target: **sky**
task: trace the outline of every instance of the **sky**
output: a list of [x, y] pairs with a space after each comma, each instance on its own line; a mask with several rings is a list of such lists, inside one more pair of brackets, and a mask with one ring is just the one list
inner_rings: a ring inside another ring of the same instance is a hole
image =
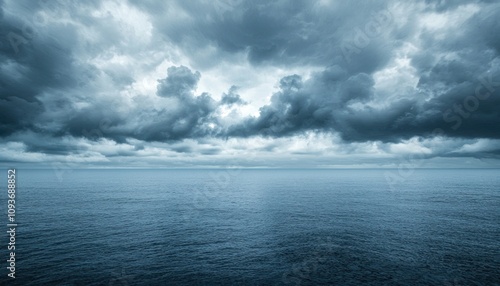
[[166, 168], [238, 166], [245, 167], [335, 168], [462, 167], [500, 167], [500, 1], [343, 1], [337, 0], [253, 1], [231, 0], [183, 1], [64, 1], [34, 1], [0, 0], [0, 166], [67, 168], [106, 167], [143, 167]]

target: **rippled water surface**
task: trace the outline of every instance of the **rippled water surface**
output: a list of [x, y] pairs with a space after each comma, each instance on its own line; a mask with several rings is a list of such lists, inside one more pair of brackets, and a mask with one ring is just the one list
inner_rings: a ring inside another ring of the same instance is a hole
[[[21, 285], [360, 285], [500, 285], [500, 170], [418, 170], [391, 189], [386, 181], [387, 170], [82, 170], [58, 172], [51, 170], [20, 170], [18, 171], [17, 216], [19, 226], [17, 236], [17, 282]], [[0, 283], [6, 281], [7, 266], [4, 262]], [[1, 256], [7, 259], [5, 233]], [[6, 194], [2, 208], [5, 215]]]

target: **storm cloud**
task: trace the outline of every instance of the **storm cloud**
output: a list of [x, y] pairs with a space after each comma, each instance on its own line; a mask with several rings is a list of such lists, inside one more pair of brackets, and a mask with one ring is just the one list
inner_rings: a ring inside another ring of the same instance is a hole
[[[136, 157], [164, 148], [171, 154], [190, 154], [203, 162], [203, 157], [235, 153], [242, 149], [276, 153], [280, 145], [291, 154], [308, 152], [285, 142], [321, 137], [326, 146], [320, 150], [311, 150], [309, 154], [363, 154], [367, 156], [396, 155], [392, 146], [403, 144], [426, 150], [427, 157], [451, 157], [500, 158], [500, 45], [499, 28], [500, 4], [495, 1], [418, 1], [411, 3], [392, 1], [246, 1], [240, 0], [192, 1], [89, 1], [81, 4], [63, 0], [50, 2], [10, 1], [0, 1], [0, 150], [24, 153], [20, 161], [47, 156], [59, 161], [66, 156], [88, 156], [109, 160], [115, 156]], [[6, 161], [17, 161], [13, 155], [3, 155]], [[447, 148], [436, 148], [436, 140], [444, 143]], [[246, 147], [231, 145], [241, 140]], [[368, 146], [376, 147], [371, 155]]]

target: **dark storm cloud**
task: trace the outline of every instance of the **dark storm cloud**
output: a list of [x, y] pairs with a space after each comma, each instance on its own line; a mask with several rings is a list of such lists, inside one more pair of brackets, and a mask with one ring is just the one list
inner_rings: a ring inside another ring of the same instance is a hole
[[181, 66], [179, 67], [170, 67], [167, 71], [168, 75], [165, 79], [159, 80], [157, 95], [161, 97], [173, 98], [177, 100], [177, 106], [171, 110], [162, 110], [156, 114], [151, 115], [158, 117], [158, 122], [144, 122], [144, 127], [137, 132], [137, 138], [148, 141], [155, 141], [176, 140], [184, 138], [198, 137], [202, 137], [209, 134], [208, 126], [214, 119], [211, 115], [217, 107], [217, 103], [206, 92], [198, 96], [194, 96], [194, 91], [200, 78], [200, 72], [192, 72], [187, 67]]
[[[217, 1], [175, 1], [163, 4], [134, 1], [132, 3], [150, 14], [157, 32], [195, 56], [199, 65], [212, 65], [225, 58], [229, 54], [246, 52], [248, 60], [255, 65], [270, 64], [286, 66], [315, 65], [325, 65], [340, 64], [351, 70], [366, 72], [371, 72], [380, 67], [390, 58], [391, 51], [386, 42], [371, 38], [365, 51], [352, 58], [348, 66], [342, 54], [341, 43], [345, 40], [353, 38], [357, 41], [359, 36], [358, 31], [371, 22], [379, 25], [377, 35], [390, 32], [389, 22], [393, 19], [391, 14], [388, 18], [383, 15], [388, 3], [372, 1], [356, 2], [334, 1], [332, 5], [323, 5], [318, 1], [257, 1], [219, 0]], [[217, 47], [217, 56], [198, 57], [197, 49], [211, 45]], [[170, 17], [164, 16], [175, 9], [179, 9], [188, 16], [173, 22]]]
[[[367, 108], [358, 111], [352, 104], [366, 102], [372, 98], [374, 90], [373, 86], [374, 82], [371, 76], [361, 73], [350, 76], [338, 66], [333, 66], [320, 73], [315, 74], [311, 79], [304, 81], [297, 75], [285, 77], [280, 82], [280, 91], [272, 96], [270, 105], [262, 107], [258, 117], [249, 119], [242, 124], [232, 127], [228, 134], [237, 136], [268, 135], [276, 137], [296, 134], [309, 130], [339, 132], [344, 139], [350, 141], [365, 141], [369, 140], [396, 141], [417, 135], [425, 135], [424, 128], [418, 132], [411, 125], [416, 124], [416, 118], [406, 118], [413, 116], [417, 116], [419, 112], [415, 110], [417, 103], [407, 100], [400, 100], [383, 109]], [[436, 122], [443, 121], [438, 118]]]
[[235, 86], [231, 86], [231, 87], [227, 93], [223, 93], [223, 94], [219, 104], [223, 105], [244, 104], [246, 104], [245, 103], [237, 92], [238, 88]]
[[[25, 143], [28, 151], [58, 154], [77, 152], [72, 146], [38, 144], [36, 138], [84, 138], [96, 141], [104, 137], [121, 143], [133, 138], [145, 141], [171, 141], [212, 137], [291, 136], [312, 131], [337, 133], [347, 142], [381, 141], [396, 142], [416, 136], [433, 136], [437, 134], [459, 138], [500, 138], [500, 47], [499, 26], [500, 4], [494, 1], [421, 1], [425, 8], [409, 4], [416, 11], [401, 12], [396, 2], [336, 1], [324, 6], [320, 1], [219, 1], [129, 1], [146, 14], [152, 24], [151, 43], [127, 43], [130, 31], [123, 31], [110, 10], [101, 17], [94, 17], [90, 11], [95, 8], [104, 9], [100, 1], [80, 3], [57, 1], [50, 5], [37, 5], [21, 1], [1, 1], [0, 26], [0, 137], [17, 138]], [[164, 77], [158, 81], [155, 95], [143, 94], [132, 96], [129, 103], [119, 93], [134, 84], [133, 71], [119, 65], [100, 66], [100, 62], [110, 62], [113, 56], [144, 55], [159, 54], [166, 45], [172, 45], [200, 67], [212, 67], [241, 53], [252, 67], [275, 66], [285, 69], [290, 68], [313, 67], [320, 71], [307, 78], [291, 74], [279, 80], [279, 90], [272, 95], [270, 103], [261, 107], [259, 115], [226, 125], [221, 124], [217, 109], [245, 104], [234, 86], [217, 101], [210, 94], [196, 91], [202, 74], [196, 68], [176, 65], [168, 68]], [[393, 91], [376, 92], [375, 73], [385, 68], [408, 41], [416, 48], [407, 54], [419, 82], [409, 94], [397, 94]], [[448, 24], [446, 32], [437, 33], [417, 25], [419, 13], [450, 13], [473, 2], [480, 10], [459, 27]], [[43, 20], [48, 13], [54, 17], [70, 17], [71, 21], [62, 22]], [[207, 147], [203, 154], [216, 154], [221, 150]], [[193, 148], [181, 146], [175, 151], [188, 153]], [[15, 137], [22, 132], [29, 134], [29, 138]], [[206, 52], [209, 46], [213, 52]]]
[[0, 136], [6, 136], [11, 134], [17, 131], [26, 129], [33, 128], [33, 120], [37, 117], [35, 116], [43, 110], [39, 103], [35, 102], [30, 102], [18, 97], [13, 96], [9, 97], [0, 99]]
[[[345, 141], [368, 141], [375, 140], [395, 142], [415, 136], [430, 136], [443, 135], [451, 137], [478, 138], [500, 138], [500, 73], [498, 69], [487, 71], [483, 69], [478, 80], [475, 73], [468, 73], [462, 69], [453, 67], [453, 62], [444, 68], [442, 61], [432, 69], [431, 74], [435, 73], [429, 82], [420, 81], [422, 94], [415, 93], [413, 98], [406, 98], [392, 101], [386, 107], [380, 108], [366, 107], [360, 108], [353, 104], [368, 100], [373, 97], [373, 80], [371, 76], [362, 73], [346, 77], [334, 67], [316, 75], [305, 83], [298, 75], [283, 78], [280, 82], [280, 91], [272, 96], [270, 105], [261, 107], [259, 117], [247, 119], [243, 124], [233, 126], [229, 131], [229, 135], [240, 136], [265, 135], [277, 137], [295, 134], [310, 130], [339, 132]], [[438, 94], [428, 101], [422, 100], [424, 93], [439, 89], [444, 83], [448, 91]]]
[[159, 109], [143, 105], [142, 101], [146, 101], [147, 97], [134, 97], [136, 105], [127, 113], [122, 113], [108, 107], [120, 105], [119, 100], [112, 99], [107, 101], [101, 100], [72, 116], [67, 122], [66, 129], [70, 134], [96, 140], [102, 137], [112, 139], [118, 142], [124, 142], [128, 138], [134, 138], [147, 141], [167, 141], [201, 137], [209, 135], [211, 131], [208, 125], [217, 119], [212, 114], [219, 104], [206, 92], [196, 96], [194, 92], [200, 77], [200, 72], [193, 72], [185, 66], [168, 68], [166, 77], [158, 81], [157, 92], [158, 97], [170, 99], [170, 105]]
[[[498, 138], [498, 91], [495, 85], [487, 102], [476, 97], [475, 92], [482, 84], [478, 76], [500, 78], [494, 69], [490, 70], [491, 64], [497, 64], [499, 38], [494, 31], [498, 31], [499, 4], [477, 2], [482, 10], [460, 27], [452, 27], [444, 39], [438, 39], [431, 31], [417, 30], [409, 24], [399, 27], [389, 25], [393, 15], [383, 14], [388, 5], [370, 3], [361, 5], [336, 3], [333, 11], [312, 1], [261, 3], [257, 5], [249, 5], [245, 2], [234, 1], [235, 6], [227, 5], [220, 11], [191, 6], [190, 2], [177, 4], [193, 17], [174, 27], [157, 18], [156, 29], [189, 50], [192, 45], [214, 44], [226, 53], [248, 51], [248, 60], [255, 64], [272, 63], [282, 65], [319, 64], [330, 64], [336, 68], [329, 68], [306, 83], [297, 77], [288, 77], [281, 80], [281, 91], [273, 96], [271, 104], [261, 108], [259, 117], [248, 119], [243, 123], [230, 127], [228, 134], [236, 136], [270, 135], [279, 137], [300, 133], [307, 130], [326, 130], [339, 132], [344, 139], [350, 141], [365, 141], [369, 140], [396, 141], [414, 136], [432, 136], [442, 129], [442, 135], [471, 138], [475, 137]], [[421, 77], [414, 98], [397, 99], [382, 108], [353, 108], [351, 103], [362, 102], [372, 96], [374, 85], [372, 74], [384, 66], [401, 42], [416, 35], [423, 40], [422, 50], [414, 54], [412, 63], [419, 71]], [[436, 1], [428, 4], [425, 10], [440, 13], [451, 11], [471, 2], [465, 1]], [[378, 37], [370, 38], [368, 31], [370, 20], [385, 30], [378, 33]], [[450, 61], [444, 58], [451, 52], [457, 53], [458, 59]], [[430, 92], [435, 93], [430, 100], [425, 101], [420, 98]], [[204, 17], [200, 14], [202, 9], [209, 12]], [[457, 104], [469, 109], [462, 112]], [[339, 74], [329, 76], [333, 71]], [[192, 33], [182, 33], [183, 29]], [[408, 14], [410, 19], [416, 15]]]
[[[208, 94], [194, 95], [193, 91], [200, 77], [200, 72], [192, 72], [186, 67], [172, 67], [167, 70], [168, 76], [159, 82], [157, 95], [161, 97], [171, 97], [177, 100], [175, 107], [158, 110], [152, 108], [134, 109], [132, 114], [124, 114], [118, 110], [122, 104], [120, 98], [96, 97], [95, 94], [101, 92], [96, 84], [103, 77], [111, 78], [118, 89], [130, 83], [130, 79], [117, 76], [113, 71], [101, 70], [92, 65], [80, 62], [79, 57], [82, 48], [76, 25], [47, 24], [33, 23], [36, 13], [49, 8], [9, 3], [8, 15], [4, 11], [1, 21], [2, 41], [0, 59], [2, 64], [0, 83], [0, 136], [8, 136], [14, 133], [31, 130], [42, 136], [48, 135], [57, 137], [68, 135], [96, 140], [105, 137], [121, 142], [130, 137], [151, 141], [175, 140], [192, 136], [205, 136], [207, 132], [194, 129], [205, 124], [206, 118], [218, 105]], [[86, 8], [60, 1], [49, 7], [55, 10], [59, 9], [73, 11], [78, 20], [99, 29], [101, 38], [97, 37], [102, 49], [120, 41], [113, 33], [113, 26], [107, 27], [98, 21], [90, 22], [88, 17], [75, 12]], [[37, 144], [32, 140], [26, 140], [29, 151], [40, 151], [45, 149], [48, 153], [56, 152], [57, 147]], [[88, 107], [75, 108], [76, 101], [84, 101]], [[93, 54], [99, 47], [90, 46], [86, 54]], [[139, 120], [139, 127], [131, 126], [130, 121]], [[23, 31], [30, 29], [29, 36]]]
[[39, 18], [37, 13], [49, 8], [55, 11], [59, 9], [77, 9], [69, 5], [61, 6], [62, 1], [48, 6], [41, 2], [25, 3], [21, 1], [10, 1], [6, 6], [6, 2], [2, 2], [2, 12], [0, 20], [0, 34], [2, 41], [0, 48], [0, 95], [0, 136], [7, 136], [17, 131], [28, 130], [38, 130], [45, 133], [43, 124], [39, 119], [47, 109], [48, 102], [41, 99], [44, 95], [52, 102], [66, 108], [70, 107], [72, 89], [81, 87], [90, 67], [79, 65], [75, 51], [79, 44], [75, 26], [69, 25], [47, 25]]
[[[499, 4], [483, 9], [456, 32], [453, 27], [444, 39], [439, 39], [429, 31], [423, 31], [419, 36], [423, 42], [423, 49], [414, 55], [412, 63], [420, 74], [420, 79], [414, 94], [387, 102], [386, 107], [378, 108], [367, 106], [361, 108], [353, 103], [366, 101], [373, 97], [374, 82], [371, 74], [359, 73], [337, 65], [326, 69], [305, 82], [298, 76], [291, 76], [283, 78], [280, 83], [280, 92], [273, 95], [270, 105], [262, 107], [258, 117], [248, 119], [245, 123], [231, 128], [230, 134], [242, 136], [261, 135], [282, 136], [300, 133], [306, 130], [327, 130], [337, 132], [347, 141], [364, 141], [375, 140], [395, 142], [415, 136], [429, 136], [442, 135], [454, 137], [477, 138], [500, 138], [500, 73], [498, 47], [498, 24]], [[455, 53], [455, 59], [445, 58], [451, 53]]]
[[353, 126], [348, 118], [352, 114], [362, 115], [362, 113], [348, 108], [348, 104], [368, 101], [373, 95], [373, 79], [365, 73], [361, 73], [350, 76], [338, 66], [334, 66], [316, 74], [310, 79], [304, 82], [299, 75], [286, 76], [280, 80], [280, 91], [272, 96], [270, 105], [265, 106], [260, 109], [260, 115], [255, 118], [250, 118], [240, 125], [234, 126], [229, 130], [229, 134], [234, 136], [269, 135], [277, 137], [291, 135], [309, 130], [341, 132], [345, 136]]
[[196, 72], [192, 73], [188, 68], [184, 66], [178, 67], [171, 67], [167, 69], [168, 77], [159, 81], [158, 92], [158, 96], [169, 97], [177, 97], [181, 99], [189, 98], [193, 91], [195, 89], [200, 78], [200, 73]]

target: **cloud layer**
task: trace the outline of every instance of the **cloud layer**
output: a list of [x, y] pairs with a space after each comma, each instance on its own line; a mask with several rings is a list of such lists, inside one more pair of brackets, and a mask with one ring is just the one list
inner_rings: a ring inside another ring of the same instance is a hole
[[[91, 158], [82, 162], [107, 162], [111, 164], [129, 164], [128, 160], [115, 158], [136, 158], [144, 163], [161, 153], [166, 162], [204, 162], [219, 155], [219, 163], [233, 156], [243, 157], [253, 154], [270, 165], [281, 160], [279, 154], [308, 158], [312, 165], [331, 165], [315, 160], [319, 156], [335, 158], [349, 154], [353, 165], [375, 160], [378, 164], [406, 153], [422, 153], [427, 158], [463, 158], [498, 159], [500, 154], [500, 45], [499, 28], [500, 4], [495, 1], [418, 1], [413, 3], [346, 1], [255, 1], [229, 0], [190, 2], [182, 1], [89, 1], [82, 3], [61, 0], [51, 2], [1, 1], [0, 26], [0, 156], [4, 161], [19, 162], [62, 161], [71, 158]], [[295, 147], [286, 142], [301, 142], [309, 147]], [[316, 143], [324, 147], [313, 148]]]

